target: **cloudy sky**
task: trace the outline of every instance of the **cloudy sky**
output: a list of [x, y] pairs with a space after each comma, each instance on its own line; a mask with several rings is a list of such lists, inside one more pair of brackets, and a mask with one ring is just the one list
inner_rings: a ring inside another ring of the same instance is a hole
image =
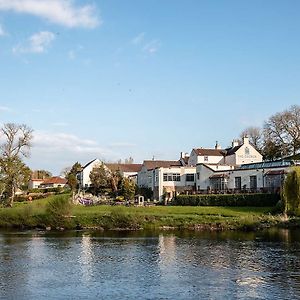
[[109, 161], [114, 161], [132, 156], [137, 162], [154, 157], [158, 159], [177, 159], [181, 150], [188, 152], [194, 147], [213, 147], [217, 139], [225, 147], [246, 127], [251, 125], [260, 126], [269, 116], [294, 104], [300, 104], [300, 17], [300, 1], [253, 0], [249, 1], [231, 0], [212, 1], [208, 0], [141, 0], [98, 0], [0, 0], [0, 123], [13, 122], [27, 124], [35, 130], [31, 157], [27, 162], [32, 169], [47, 169], [57, 174], [64, 168], [78, 161], [84, 163], [96, 157]]

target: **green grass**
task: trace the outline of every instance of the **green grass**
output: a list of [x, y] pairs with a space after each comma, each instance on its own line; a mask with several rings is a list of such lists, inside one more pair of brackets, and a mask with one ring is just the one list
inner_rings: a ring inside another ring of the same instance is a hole
[[[106, 206], [74, 206], [72, 212], [73, 216], [70, 221], [68, 227], [73, 228], [133, 229], [170, 227], [178, 229], [252, 229], [282, 224], [283, 220], [281, 215], [271, 215], [273, 207], [232, 207], [170, 206], [136, 207]], [[46, 209], [47, 203], [59, 196], [52, 196], [48, 198], [40, 200], [36, 200], [31, 203], [15, 203], [14, 208], [0, 208], [0, 227], [43, 227], [50, 226], [47, 216]]]

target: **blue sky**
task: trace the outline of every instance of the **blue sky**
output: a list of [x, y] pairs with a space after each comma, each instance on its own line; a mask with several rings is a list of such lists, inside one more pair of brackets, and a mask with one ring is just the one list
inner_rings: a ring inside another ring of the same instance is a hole
[[46, 169], [58, 174], [61, 170], [77, 161], [84, 163], [96, 157], [111, 162], [131, 156], [138, 162], [154, 157], [158, 159], [178, 159], [180, 151], [190, 152], [193, 147], [213, 147], [217, 139], [224, 148], [247, 126], [262, 126], [264, 121], [273, 114], [300, 102], [300, 32], [300, 1], [253, 0], [249, 1], [155, 0], [108, 1], [70, 0], [0, 0], [0, 122], [24, 123], [34, 128], [34, 139], [31, 157], [27, 162], [32, 169]]

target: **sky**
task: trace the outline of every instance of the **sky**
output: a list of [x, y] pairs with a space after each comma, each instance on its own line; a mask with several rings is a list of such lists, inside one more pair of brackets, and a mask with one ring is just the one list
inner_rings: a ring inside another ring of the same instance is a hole
[[0, 0], [0, 125], [9, 122], [29, 125], [34, 131], [34, 135], [30, 158], [25, 161], [33, 169], [46, 169], [56, 175], [77, 161], [83, 164], [97, 157], [109, 163], [132, 156], [137, 164], [146, 159], [178, 159], [181, 151], [188, 152], [197, 147], [214, 147], [216, 140], [225, 148], [248, 126], [262, 126], [270, 116], [300, 102], [300, 0], [253, 0], [249, 1], [231, 0], [142, 0], [119, 1], [113, 0]]

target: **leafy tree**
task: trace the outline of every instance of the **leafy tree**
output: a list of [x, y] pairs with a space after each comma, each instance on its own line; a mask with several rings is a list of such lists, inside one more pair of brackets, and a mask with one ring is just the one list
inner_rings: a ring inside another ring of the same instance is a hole
[[72, 191], [75, 192], [77, 188], [78, 190], [79, 184], [79, 183], [77, 179], [77, 175], [79, 171], [80, 172], [82, 168], [81, 164], [78, 162], [77, 162], [70, 168], [68, 168], [69, 170], [65, 176], [65, 177], [68, 181], [68, 184]]
[[94, 187], [95, 192], [96, 192], [100, 189], [106, 188], [109, 184], [109, 173], [106, 167], [105, 167], [103, 163], [102, 164], [93, 168], [89, 176], [91, 181], [92, 186]]
[[13, 123], [4, 124], [0, 131], [3, 137], [3, 141], [0, 147], [0, 157], [1, 179], [1, 183], [4, 187], [4, 192], [9, 198], [8, 204], [11, 206], [13, 205], [16, 190], [24, 184], [24, 181], [28, 180], [31, 172], [27, 166], [22, 162], [22, 157], [28, 157], [31, 146], [32, 134], [33, 130], [25, 125], [20, 125]]
[[117, 194], [119, 189], [122, 182], [122, 176], [119, 170], [117, 170], [115, 171], [110, 173], [109, 178], [110, 183], [112, 191], [116, 196]]
[[20, 188], [27, 185], [29, 180], [31, 176], [31, 170], [17, 157], [12, 159], [2, 158], [0, 159], [1, 177], [1, 181], [0, 185], [2, 188], [2, 195], [4, 194], [6, 196], [6, 200], [8, 200], [7, 204], [12, 207], [16, 191]]
[[125, 176], [122, 181], [122, 187], [121, 192], [122, 190], [122, 195], [124, 196], [125, 200], [132, 200], [134, 198], [135, 192], [135, 183], [131, 180], [129, 178], [125, 178]]
[[285, 209], [285, 213], [292, 215], [299, 214], [300, 202], [300, 167], [294, 167], [289, 173], [286, 178], [284, 183], [283, 194], [284, 205]]
[[140, 195], [144, 196], [145, 199], [151, 199], [153, 196], [153, 192], [151, 188], [147, 187], [137, 187], [136, 190], [136, 194], [140, 194]]

